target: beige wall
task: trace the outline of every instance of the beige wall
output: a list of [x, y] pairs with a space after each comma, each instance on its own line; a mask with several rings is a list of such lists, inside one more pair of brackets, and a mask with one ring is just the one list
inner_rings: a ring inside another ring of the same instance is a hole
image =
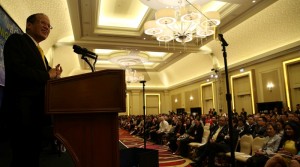
[[[257, 113], [256, 103], [261, 102], [283, 101], [283, 105], [287, 105], [286, 96], [285, 84], [283, 72], [283, 62], [300, 57], [300, 52], [293, 52], [289, 53], [282, 53], [281, 57], [277, 55], [273, 58], [268, 60], [262, 60], [261, 62], [257, 62], [250, 65], [243, 65], [239, 67], [235, 67], [234, 69], [229, 69], [229, 77], [241, 74], [239, 70], [241, 67], [246, 72], [252, 71], [253, 91], [253, 100], [251, 97], [250, 82], [250, 78], [246, 76], [239, 78], [233, 79], [233, 91], [230, 92], [236, 103], [234, 107], [239, 114], [243, 106], [247, 112], [250, 113], [253, 111], [251, 104], [254, 100], [255, 110]], [[215, 83], [220, 86], [214, 86], [215, 92], [210, 92], [209, 86], [204, 86], [201, 91], [201, 84], [204, 84], [207, 78], [204, 78], [198, 82], [178, 88], [170, 90], [172, 109], [181, 108], [188, 110], [189, 104], [188, 96], [190, 91], [197, 89], [199, 96], [199, 103], [204, 113], [207, 113], [207, 106], [211, 105], [209, 101], [209, 96], [214, 93], [216, 97], [214, 99], [217, 104], [215, 104], [216, 111], [221, 108], [227, 113], [226, 91], [227, 93], [226, 87], [224, 71], [220, 81]], [[294, 111], [296, 104], [300, 103], [300, 60], [293, 63], [287, 68], [288, 72], [289, 88], [291, 100], [291, 107]], [[270, 91], [267, 87], [267, 82], [271, 82], [274, 84], [274, 88]], [[174, 96], [182, 98], [178, 104], [174, 104]], [[202, 93], [203, 95], [202, 104], [200, 94]]]
[[[286, 90], [289, 91], [290, 106], [295, 109], [296, 104], [300, 103], [300, 59], [292, 63], [288, 63], [287, 68], [287, 73], [288, 87], [286, 89], [283, 66], [283, 62], [290, 60], [300, 58], [299, 47], [295, 52], [286, 51], [286, 53], [277, 53], [272, 57], [264, 58], [258, 61], [249, 63], [234, 67], [229, 67], [229, 77], [240, 74], [242, 73], [238, 70], [241, 68], [246, 72], [252, 71], [253, 76], [254, 102], [262, 102], [283, 101], [284, 105], [287, 105], [287, 97]], [[214, 82], [213, 90], [211, 92], [209, 88], [201, 89], [201, 84], [207, 84], [206, 79], [210, 77], [203, 76], [192, 83], [179, 87], [162, 90], [156, 90], [146, 89], [146, 94], [159, 94], [159, 98], [154, 100], [153, 105], [160, 108], [160, 113], [167, 113], [172, 110], [176, 112], [176, 108], [184, 108], [188, 113], [191, 107], [202, 107], [204, 113], [207, 113], [208, 108], [213, 107], [218, 111], [220, 108], [227, 113], [226, 90], [224, 70], [221, 68], [221, 74], [218, 81]], [[74, 75], [76, 74], [76, 69], [80, 69], [82, 65], [81, 64], [78, 56], [71, 51], [67, 45], [53, 48], [47, 53], [47, 57], [53, 65], [57, 64], [59, 62], [68, 63], [71, 65], [64, 68], [63, 76]], [[252, 108], [248, 104], [253, 101], [245, 92], [249, 92], [249, 85], [250, 81], [248, 77], [242, 78], [233, 81], [233, 92], [235, 92], [232, 96], [237, 96], [238, 102], [234, 107], [239, 113], [242, 107], [246, 108], [246, 111], [251, 113]], [[128, 108], [127, 112], [122, 114], [138, 115], [143, 114], [143, 100], [142, 91], [140, 88], [127, 90]], [[268, 82], [272, 82], [274, 85], [271, 92], [267, 87]], [[158, 112], [154, 107], [148, 110], [152, 112]], [[213, 101], [209, 101], [208, 97], [214, 95]], [[191, 96], [193, 96], [193, 100], [189, 100]], [[178, 101], [175, 103], [175, 98]]]

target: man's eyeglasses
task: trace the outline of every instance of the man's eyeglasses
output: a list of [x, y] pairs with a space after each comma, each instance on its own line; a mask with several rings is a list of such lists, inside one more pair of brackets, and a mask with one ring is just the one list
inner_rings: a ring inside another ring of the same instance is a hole
[[43, 26], [50, 28], [48, 29], [53, 29], [53, 27], [49, 24], [44, 21], [40, 20], [40, 24]]

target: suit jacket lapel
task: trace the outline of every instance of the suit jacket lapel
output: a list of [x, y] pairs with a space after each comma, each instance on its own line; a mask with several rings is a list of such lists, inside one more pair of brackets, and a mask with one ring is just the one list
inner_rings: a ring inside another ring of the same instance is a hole
[[[45, 65], [38, 49], [36, 45], [32, 39], [26, 34], [23, 34], [24, 39], [25, 43], [29, 46], [30, 49], [31, 47], [31, 51], [34, 56], [36, 56], [37, 61], [38, 59], [38, 64], [40, 64], [42, 70], [43, 69], [48, 70], [45, 67]], [[45, 58], [46, 64], [48, 67], [48, 62], [46, 60]]]

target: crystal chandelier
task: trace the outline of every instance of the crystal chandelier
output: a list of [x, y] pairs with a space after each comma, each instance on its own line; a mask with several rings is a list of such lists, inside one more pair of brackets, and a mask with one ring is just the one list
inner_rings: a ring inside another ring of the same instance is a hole
[[157, 10], [155, 14], [155, 20], [147, 21], [144, 25], [144, 33], [156, 37], [156, 41], [163, 42], [169, 42], [174, 40], [183, 44], [191, 41], [195, 38], [205, 38], [214, 34], [215, 33], [215, 29], [220, 23], [220, 14], [216, 11], [201, 12], [199, 5], [196, 4], [194, 5], [187, 1], [181, 0], [156, 0], [156, 1], [166, 5], [168, 7], [162, 8]]
[[128, 67], [125, 68], [125, 73], [126, 79], [125, 77], [126, 83], [136, 83], [144, 80], [144, 76], [142, 74], [137, 72], [137, 71], [132, 69]]
[[135, 70], [132, 69], [133, 66], [140, 65], [144, 65], [142, 64], [148, 61], [147, 58], [140, 56], [139, 55], [140, 52], [135, 50], [130, 50], [123, 53], [118, 53], [110, 59], [111, 62], [120, 65], [122, 69], [125, 69], [125, 77], [126, 83], [135, 83], [144, 80], [144, 75], [143, 75]]

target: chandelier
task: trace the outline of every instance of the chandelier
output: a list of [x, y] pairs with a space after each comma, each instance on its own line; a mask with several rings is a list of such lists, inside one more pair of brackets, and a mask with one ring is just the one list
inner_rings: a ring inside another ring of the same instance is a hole
[[120, 65], [122, 69], [125, 69], [125, 77], [126, 83], [134, 83], [139, 82], [144, 80], [144, 75], [140, 73], [133, 69], [132, 68], [133, 66], [137, 66], [138, 65], [143, 66], [143, 63], [147, 62], [149, 60], [145, 57], [139, 56], [140, 52], [135, 50], [129, 50], [129, 51], [118, 53], [117, 53], [109, 60], [113, 63], [118, 64]]
[[[155, 0], [158, 2], [166, 6], [157, 10], [155, 14], [155, 20], [147, 21], [144, 25], [144, 33], [155, 37], [157, 41], [162, 42], [169, 42], [174, 40], [183, 44], [191, 41], [195, 38], [205, 38], [214, 34], [215, 34], [215, 29], [220, 23], [220, 14], [216, 11], [201, 12], [198, 4], [193, 4], [188, 1], [180, 0]], [[153, 4], [148, 5], [153, 8]]]
[[126, 83], [136, 83], [144, 80], [144, 75], [141, 75], [143, 74], [137, 72], [137, 71], [132, 69], [128, 67], [126, 67], [125, 70], [125, 77]]

